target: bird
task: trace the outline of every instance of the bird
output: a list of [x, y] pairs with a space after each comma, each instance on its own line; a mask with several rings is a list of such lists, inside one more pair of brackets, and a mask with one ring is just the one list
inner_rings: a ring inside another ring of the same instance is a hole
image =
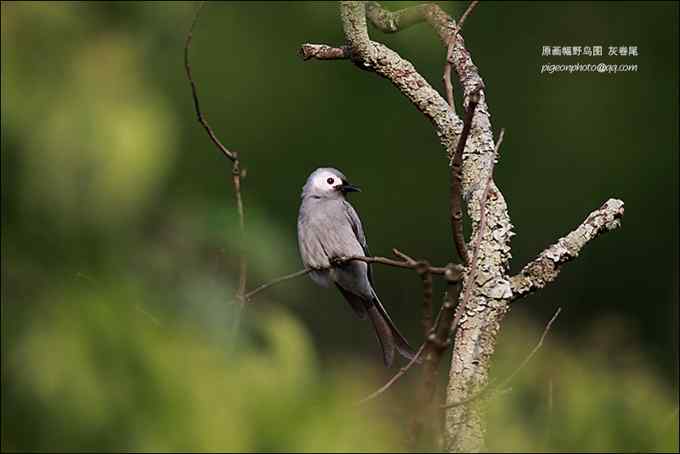
[[398, 330], [375, 292], [370, 263], [354, 260], [338, 264], [337, 259], [345, 257], [360, 256], [370, 256], [362, 223], [355, 209], [348, 201], [348, 194], [352, 192], [361, 192], [359, 188], [349, 183], [343, 173], [332, 167], [323, 167], [317, 169], [310, 174], [302, 190], [297, 227], [299, 252], [305, 267], [312, 270], [309, 274], [314, 282], [323, 287], [330, 287], [333, 283], [360, 319], [370, 318], [381, 346], [385, 365], [391, 368], [395, 357], [395, 351], [408, 360], [414, 360], [415, 353], [405, 338]]

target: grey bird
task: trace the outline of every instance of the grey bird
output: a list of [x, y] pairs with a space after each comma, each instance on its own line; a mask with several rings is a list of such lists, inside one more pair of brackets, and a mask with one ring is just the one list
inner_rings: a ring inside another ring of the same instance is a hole
[[309, 273], [313, 281], [326, 288], [333, 284], [337, 287], [354, 311], [361, 319], [370, 318], [381, 346], [385, 363], [389, 368], [394, 362], [395, 350], [408, 359], [412, 359], [414, 355], [413, 350], [394, 324], [378, 297], [374, 289], [370, 264], [362, 261], [350, 261], [340, 265], [334, 264], [334, 259], [352, 256], [369, 256], [365, 234], [358, 214], [347, 199], [347, 193], [359, 191], [358, 188], [348, 183], [343, 173], [333, 168], [319, 168], [309, 176], [302, 190], [302, 199], [298, 219], [298, 241], [301, 257], [305, 267], [315, 270]]

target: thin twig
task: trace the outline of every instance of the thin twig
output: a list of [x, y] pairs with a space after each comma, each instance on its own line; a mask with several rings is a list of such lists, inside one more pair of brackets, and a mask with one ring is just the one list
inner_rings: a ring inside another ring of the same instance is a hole
[[[451, 164], [451, 175], [450, 204], [452, 231], [454, 242], [458, 255], [466, 267], [469, 263], [463, 229], [462, 192], [462, 168], [463, 154], [470, 131], [475, 109], [479, 101], [479, 93], [472, 93], [469, 98], [464, 120], [464, 127], [456, 147]], [[461, 17], [448, 38], [447, 52], [443, 78], [448, 103], [455, 114], [455, 106], [453, 96], [453, 86], [451, 80], [453, 48], [458, 34], [461, 30], [466, 19], [479, 2], [478, 0], [473, 0]]]
[[417, 261], [411, 257], [406, 254], [395, 248], [393, 248], [392, 251], [394, 255], [400, 258], [404, 261], [413, 265], [415, 265]]
[[432, 303], [433, 295], [433, 283], [432, 274], [428, 271], [429, 265], [427, 262], [421, 262], [421, 267], [417, 269], [423, 282], [423, 318], [422, 322], [425, 336], [432, 331], [434, 325], [433, 322], [433, 307]]
[[457, 24], [454, 32], [452, 32], [447, 47], [447, 51], [446, 60], [444, 68], [443, 80], [446, 92], [447, 100], [455, 114], [455, 107], [453, 97], [453, 86], [451, 80], [452, 62], [451, 62], [454, 45], [456, 40], [456, 36], [462, 29], [464, 23], [468, 16], [477, 5], [480, 0], [472, 0], [464, 13], [460, 18]]
[[381, 387], [377, 390], [364, 398], [357, 402], [357, 405], [360, 405], [381, 395], [387, 390], [409, 370], [419, 359], [425, 347], [425, 343], [423, 343], [413, 356], [409, 362], [403, 367], [389, 380]]
[[246, 301], [250, 301], [255, 295], [262, 291], [282, 282], [296, 278], [305, 275], [314, 270], [310, 268], [308, 268], [283, 276], [279, 277], [259, 286], [255, 289], [247, 293], [245, 293], [244, 297]]
[[417, 261], [395, 248], [392, 253], [401, 258], [406, 262], [415, 265], [415, 269], [421, 278], [423, 285], [423, 314], [422, 321], [425, 339], [433, 328], [433, 310], [432, 306], [433, 284], [432, 275], [430, 271], [431, 265], [426, 261]]
[[[240, 161], [237, 154], [235, 153], [236, 158], [233, 163], [232, 172], [232, 179], [235, 191], [235, 195], [238, 215], [239, 219], [239, 226], [241, 238], [241, 244], [243, 244], [245, 239], [245, 232], [244, 209], [241, 192], [241, 181], [242, 175], [240, 167]], [[239, 285], [237, 295], [242, 301], [242, 303], [245, 303], [245, 294], [247, 282], [247, 259], [245, 253], [245, 251], [241, 250], [239, 262]]]
[[[448, 282], [458, 282], [461, 276], [462, 268], [460, 265], [450, 264], [445, 267], [435, 267], [431, 266], [424, 261], [418, 262], [409, 258], [412, 261], [399, 261], [383, 257], [349, 256], [351, 257], [339, 257], [333, 260], [332, 266], [339, 266], [351, 261], [362, 261], [368, 263], [375, 263], [405, 269], [411, 269], [419, 271], [419, 267], [424, 267], [424, 272], [430, 275], [434, 275], [443, 276]], [[313, 271], [321, 271], [329, 269], [331, 267], [315, 269], [309, 268], [304, 269], [279, 277], [267, 282], [248, 292], [243, 295], [245, 301], [251, 301], [255, 295], [275, 285], [307, 274]], [[409, 257], [395, 249], [395, 253], [401, 254], [405, 257]]]
[[231, 160], [232, 162], [237, 160], [237, 155], [225, 147], [217, 137], [207, 122], [201, 111], [198, 97], [197, 88], [192, 76], [192, 72], [189, 60], [189, 53], [193, 36], [193, 31], [199, 15], [206, 1], [202, 1], [197, 8], [189, 31], [186, 38], [184, 51], [185, 71], [191, 87], [194, 105], [198, 121], [203, 126], [211, 140], [225, 156]]
[[456, 112], [453, 95], [453, 86], [451, 80], [452, 64], [448, 61], [450, 60], [453, 46], [453, 42], [449, 47], [447, 51], [446, 61], [444, 66], [444, 70], [442, 78], [446, 94], [446, 98], [448, 103], [450, 107], [454, 113]]
[[[334, 265], [341, 265], [350, 261], [362, 261], [368, 263], [374, 263], [401, 268], [416, 270], [419, 266], [419, 262], [406, 260], [402, 261], [391, 259], [385, 257], [371, 256], [345, 256], [341, 257], [337, 257], [332, 261]], [[430, 274], [445, 276], [452, 271], [458, 271], [462, 268], [458, 265], [450, 264], [445, 267], [427, 266], [427, 270]]]
[[503, 391], [518, 373], [519, 374], [541, 348], [547, 335], [551, 328], [553, 323], [561, 312], [562, 308], [558, 308], [552, 317], [546, 325], [538, 342], [531, 351], [524, 359], [520, 365], [508, 376], [496, 386], [492, 387], [488, 386], [471, 396], [462, 400], [444, 405], [440, 407], [446, 409], [468, 404], [467, 403], [474, 401], [493, 390]]
[[427, 337], [433, 328], [433, 310], [432, 306], [433, 286], [432, 273], [430, 272], [431, 266], [426, 260], [417, 261], [404, 253], [395, 248], [394, 247], [393, 253], [408, 263], [414, 265], [414, 268], [421, 278], [423, 285], [423, 316], [422, 320], [424, 331], [424, 336]]
[[562, 311], [561, 307], [556, 310], [553, 316], [549, 321], [546, 326], [539, 340], [539, 341], [529, 354], [515, 370], [505, 379], [498, 385], [502, 388], [505, 387], [512, 381], [514, 377], [522, 371], [535, 355], [542, 346], [547, 335], [551, 328], [553, 323]]
[[456, 34], [460, 32], [466, 19], [479, 2], [479, 0], [474, 0], [472, 1], [471, 1], [463, 15], [462, 15], [458, 21], [457, 25]]
[[[198, 122], [202, 125], [210, 139], [213, 143], [224, 156], [231, 160], [232, 164], [232, 180], [234, 188], [236, 205], [239, 221], [239, 227], [242, 245], [245, 237], [244, 207], [241, 192], [241, 183], [242, 175], [238, 153], [227, 149], [218, 138], [208, 123], [200, 108], [197, 86], [193, 78], [192, 73], [189, 56], [193, 35], [194, 28], [205, 2], [201, 2], [196, 10], [188, 33], [186, 38], [184, 50], [184, 62], [186, 74], [188, 80], [191, 88], [193, 102]], [[247, 258], [243, 249], [240, 254], [239, 263], [239, 283], [236, 297], [241, 305], [245, 303], [245, 291], [247, 283]], [[240, 315], [240, 309], [234, 321], [234, 328], [237, 329]]]
[[160, 321], [154, 316], [150, 313], [144, 309], [138, 304], [135, 305], [136, 309], [148, 318], [155, 324], [158, 326], [162, 325]]
[[462, 173], [463, 153], [469, 136], [474, 115], [475, 109], [479, 101], [479, 93], [474, 93], [469, 97], [467, 109], [465, 113], [463, 129], [454, 152], [450, 167], [451, 171], [450, 184], [450, 209], [451, 223], [454, 243], [458, 254], [465, 266], [469, 264], [468, 252], [467, 252], [463, 230], [462, 191]]

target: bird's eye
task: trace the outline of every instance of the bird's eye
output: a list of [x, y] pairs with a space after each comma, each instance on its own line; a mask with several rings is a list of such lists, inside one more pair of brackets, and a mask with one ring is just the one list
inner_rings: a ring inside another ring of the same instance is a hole
[[332, 178], [328, 178], [327, 181], [328, 184], [331, 185], [334, 183], [334, 179]]

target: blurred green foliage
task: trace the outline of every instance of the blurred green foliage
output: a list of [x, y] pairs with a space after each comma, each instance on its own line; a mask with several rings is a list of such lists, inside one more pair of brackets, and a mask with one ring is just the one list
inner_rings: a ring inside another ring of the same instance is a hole
[[[412, 394], [413, 384], [401, 383], [379, 400], [360, 407], [353, 404], [381, 383], [361, 364], [337, 360], [328, 371], [321, 368], [307, 331], [284, 309], [249, 311], [244, 335], [235, 350], [227, 349], [216, 328], [151, 314], [140, 305], [148, 296], [134, 284], [119, 284], [113, 287], [92, 287], [75, 292], [66, 289], [57, 300], [37, 303], [41, 312], [25, 321], [19, 332], [3, 325], [2, 348], [2, 451], [52, 450], [163, 451], [402, 451], [406, 447], [408, 414], [402, 393]], [[614, 344], [625, 340], [612, 322], [575, 346], [550, 340], [502, 394], [482, 403], [489, 408], [488, 448], [495, 451], [678, 451], [678, 417], [672, 390], [655, 376], [654, 371], [633, 347], [623, 359], [611, 360], [606, 351], [590, 349], [605, 330]], [[502, 335], [492, 384], [511, 373], [537, 339], [541, 328], [519, 320]], [[4, 310], [3, 319], [17, 320], [15, 310]], [[212, 315], [226, 321], [231, 315], [216, 309]]]
[[[442, 265], [452, 257], [447, 213], [448, 175], [443, 155], [428, 122], [386, 82], [345, 62], [302, 62], [295, 53], [302, 42], [341, 43], [342, 36], [335, 2], [207, 4], [196, 30], [192, 56], [204, 110], [224, 143], [241, 153], [248, 175], [244, 182], [247, 238], [239, 242], [228, 164], [210, 144], [196, 121], [182, 65], [182, 45], [195, 3], [2, 3], [1, 271], [2, 377], [2, 450], [403, 450], [415, 377], [409, 376], [372, 409], [351, 406], [387, 378], [369, 325], [355, 320], [339, 296], [302, 278], [269, 290], [242, 314], [240, 334], [234, 336], [235, 311], [231, 303], [239, 253], [244, 250], [250, 261], [249, 287], [299, 268], [295, 236], [299, 190], [310, 171], [322, 165], [336, 165], [365, 190], [352, 200], [361, 213], [374, 254], [387, 255], [392, 246]], [[489, 403], [489, 447], [500, 450], [678, 450], [678, 7], [677, 3], [484, 2], [466, 22], [465, 39], [486, 83], [495, 129], [508, 129], [495, 176], [506, 197], [518, 235], [513, 241], [514, 271], [612, 195], [627, 202], [623, 228], [592, 243], [553, 286], [515, 307], [504, 324], [493, 374], [501, 379], [526, 353], [555, 305], [565, 308], [544, 349], [513, 384], [513, 391]], [[640, 57], [604, 62], [639, 64], [637, 73], [540, 75], [541, 63], [562, 63], [540, 56], [541, 45], [638, 45]], [[400, 270], [376, 269], [378, 291], [407, 337], [417, 343], [419, 281]], [[434, 85], [440, 80], [443, 52], [428, 27], [415, 27], [397, 35], [372, 34], [409, 58]], [[443, 3], [452, 14], [460, 15], [465, 3]]]
[[[677, 397], [671, 386], [659, 379], [657, 368], [647, 362], [623, 331], [620, 321], [609, 320], [602, 322], [582, 339], [567, 344], [548, 339], [534, 359], [497, 395], [488, 402], [489, 447], [491, 451], [531, 452], [678, 452], [678, 416]], [[506, 330], [501, 337], [494, 374], [496, 383], [513, 373], [540, 337], [542, 327], [527, 325], [526, 321], [519, 320]], [[627, 345], [627, 352], [623, 355], [618, 352], [619, 345]], [[556, 326], [564, 321], [557, 318]]]
[[123, 292], [118, 286], [102, 293], [64, 294], [64, 300], [44, 305], [41, 318], [21, 336], [8, 339], [3, 335], [3, 398], [2, 451], [26, 450], [189, 451], [327, 451], [372, 451], [391, 448], [395, 441], [383, 419], [369, 409], [352, 407], [348, 397], [368, 390], [357, 386], [351, 376], [342, 372], [322, 376], [316, 363], [308, 336], [297, 321], [280, 309], [258, 317], [258, 329], [262, 345], [243, 348], [231, 356], [196, 326], [157, 320], [134, 303], [141, 295], [133, 291]]

